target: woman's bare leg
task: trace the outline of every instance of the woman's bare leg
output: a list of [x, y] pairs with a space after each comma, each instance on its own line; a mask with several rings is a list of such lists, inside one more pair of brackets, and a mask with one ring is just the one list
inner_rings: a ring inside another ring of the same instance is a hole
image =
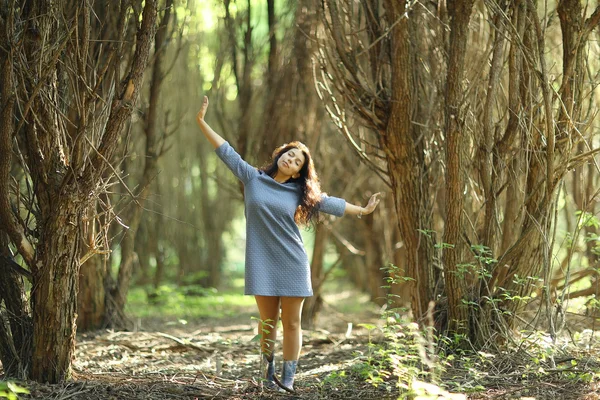
[[283, 327], [283, 360], [298, 360], [300, 353], [302, 342], [301, 317], [303, 303], [305, 299], [301, 297], [281, 297], [281, 316]]
[[257, 296], [255, 298], [259, 311], [260, 316], [259, 331], [258, 333], [261, 334], [261, 349], [262, 353], [267, 355], [270, 359], [274, 349], [275, 342], [277, 335], [277, 325], [279, 318], [280, 302], [280, 298], [275, 296]]

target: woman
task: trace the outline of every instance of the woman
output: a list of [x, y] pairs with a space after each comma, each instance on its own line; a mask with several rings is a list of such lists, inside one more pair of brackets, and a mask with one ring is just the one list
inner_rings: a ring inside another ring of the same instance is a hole
[[[302, 342], [301, 323], [301, 313], [304, 299], [312, 295], [312, 287], [310, 279], [310, 267], [297, 224], [308, 224], [320, 211], [340, 217], [346, 214], [360, 216], [372, 213], [379, 202], [378, 193], [371, 197], [366, 207], [349, 204], [342, 199], [328, 196], [321, 192], [317, 175], [308, 148], [300, 142], [293, 142], [282, 146], [273, 151], [273, 163], [260, 171], [245, 162], [233, 148], [204, 121], [209, 102], [205, 95], [201, 108], [196, 117], [198, 125], [221, 159], [244, 185], [245, 212], [247, 223], [245, 294], [255, 296], [262, 324], [261, 347], [261, 380], [267, 388], [276, 388], [278, 384], [285, 390], [293, 391], [294, 376]], [[274, 367], [273, 344], [276, 338], [276, 329], [280, 311], [283, 328], [283, 369], [280, 382], [275, 378]]]

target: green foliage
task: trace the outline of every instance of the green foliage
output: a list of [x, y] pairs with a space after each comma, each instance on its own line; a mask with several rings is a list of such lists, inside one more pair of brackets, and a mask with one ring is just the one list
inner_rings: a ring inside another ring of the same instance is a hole
[[29, 390], [23, 387], [19, 386], [13, 382], [9, 381], [0, 381], [0, 398], [5, 398], [11, 400], [17, 400], [19, 394], [30, 394]]
[[[557, 382], [561, 381], [582, 384], [589, 384], [600, 380], [600, 372], [596, 369], [590, 369], [589, 365], [592, 361], [587, 356], [583, 361], [577, 358], [578, 351], [570, 347], [566, 342], [553, 340], [547, 333], [537, 330], [519, 332], [522, 339], [514, 350], [520, 355], [526, 354], [513, 369], [521, 380], [529, 380], [544, 381], [551, 380]], [[575, 333], [573, 338], [576, 342], [585, 337], [587, 332]]]
[[[368, 382], [377, 387], [382, 385], [388, 392], [399, 390], [402, 398], [420, 398], [424, 399], [453, 398], [464, 398], [464, 396], [450, 393], [441, 386], [440, 378], [446, 366], [438, 360], [433, 333], [433, 327], [429, 327], [423, 331], [416, 323], [412, 322], [405, 315], [403, 310], [392, 307], [396, 299], [392, 296], [387, 296], [388, 308], [383, 312], [381, 317], [384, 322], [382, 329], [370, 324], [358, 324], [369, 331], [369, 342], [367, 354], [358, 354], [359, 363], [355, 364], [351, 370], [352, 374]], [[389, 274], [385, 281], [390, 284], [395, 284], [406, 280], [399, 269], [393, 265], [382, 268]], [[382, 340], [375, 344], [372, 339], [377, 331], [384, 336]]]
[[251, 310], [255, 303], [251, 296], [245, 296], [237, 291], [233, 293], [221, 292], [213, 288], [205, 288], [198, 285], [192, 285], [179, 287], [172, 285], [161, 285], [156, 291], [143, 288], [133, 288], [129, 293], [127, 311], [136, 317], [145, 318], [151, 317], [158, 318], [175, 318], [179, 319], [192, 318], [219, 318], [236, 315]]
[[425, 229], [417, 229], [418, 232], [425, 236], [429, 239], [432, 239], [436, 232], [435, 230]]
[[[259, 322], [260, 328], [260, 332], [251, 339], [251, 342], [260, 342], [263, 336], [268, 336], [271, 331], [276, 328], [274, 321], [270, 319], [264, 320], [264, 321], [260, 319], [255, 317], [250, 318]], [[267, 348], [273, 348], [275, 344], [275, 341], [267, 338], [265, 339]], [[267, 351], [270, 353], [272, 351]], [[262, 348], [260, 351], [262, 352]]]
[[338, 387], [342, 385], [342, 384], [346, 379], [347, 378], [346, 371], [335, 371], [331, 373], [330, 373], [320, 384], [322, 388], [327, 387], [325, 386]]
[[597, 229], [600, 227], [600, 221], [597, 216], [591, 213], [584, 211], [578, 210], [580, 211], [576, 211], [576, 214], [579, 218], [579, 227], [593, 227]]
[[438, 360], [432, 334], [432, 328], [422, 331], [417, 324], [401, 316], [398, 309], [390, 309], [381, 315], [385, 320], [385, 324], [381, 329], [371, 325], [363, 324], [359, 325], [368, 329], [370, 338], [380, 329], [385, 339], [375, 345], [370, 339], [367, 353], [358, 357], [362, 362], [355, 364], [351, 370], [353, 374], [377, 387], [382, 385], [388, 392], [399, 390], [401, 399], [415, 398], [430, 399], [444, 398], [449, 399], [464, 399], [464, 396], [451, 393], [444, 388], [447, 384], [442, 384], [440, 379], [445, 367], [443, 363]]

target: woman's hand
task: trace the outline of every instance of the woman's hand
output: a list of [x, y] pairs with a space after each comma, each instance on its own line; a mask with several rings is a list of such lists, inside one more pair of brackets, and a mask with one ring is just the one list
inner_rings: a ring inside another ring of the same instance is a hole
[[374, 194], [370, 197], [370, 198], [368, 203], [366, 207], [363, 208], [363, 210], [362, 214], [365, 215], [371, 214], [376, 208], [380, 201], [381, 200], [377, 197], [381, 194], [379, 192]]
[[203, 97], [203, 102], [199, 111], [196, 116], [197, 123], [198, 122], [203, 121], [208, 108], [209, 102], [208, 97], [206, 96]]
[[213, 130], [204, 120], [205, 115], [207, 111], [209, 103], [207, 96], [204, 96], [202, 105], [196, 116], [196, 121], [199, 127], [205, 136], [213, 146], [215, 149], [221, 146], [225, 141], [222, 137]]

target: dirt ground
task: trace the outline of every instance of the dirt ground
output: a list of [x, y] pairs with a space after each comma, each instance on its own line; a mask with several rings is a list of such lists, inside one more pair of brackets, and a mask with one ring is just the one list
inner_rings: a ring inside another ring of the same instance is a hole
[[234, 318], [199, 321], [185, 325], [170, 321], [136, 321], [142, 327], [136, 331], [102, 331], [78, 335], [74, 366], [74, 380], [63, 385], [43, 385], [31, 382], [25, 384], [32, 393], [21, 398], [62, 400], [71, 399], [99, 400], [126, 399], [257, 399], [301, 398], [338, 399], [374, 399], [397, 398], [398, 394], [390, 393], [348, 376], [342, 385], [328, 378], [334, 372], [347, 370], [351, 364], [368, 351], [369, 336], [366, 330], [355, 325], [361, 323], [377, 323], [377, 315], [371, 311], [359, 316], [342, 316], [333, 309], [325, 310], [328, 320], [320, 324], [328, 327], [304, 332], [303, 349], [295, 384], [296, 395], [283, 393], [262, 391], [256, 378], [259, 364], [259, 348], [256, 339], [256, 323], [251, 310]]
[[[318, 329], [304, 332], [304, 344], [295, 386], [297, 393], [291, 394], [262, 391], [256, 379], [259, 362], [258, 343], [256, 339], [256, 321], [252, 318], [254, 310], [250, 309], [236, 316], [224, 319], [195, 321], [185, 324], [176, 321], [156, 320], [135, 321], [137, 328], [132, 331], [101, 331], [79, 335], [75, 355], [73, 380], [59, 385], [45, 385], [32, 382], [23, 383], [32, 393], [21, 397], [25, 399], [79, 400], [196, 399], [396, 399], [401, 397], [394, 384], [375, 387], [352, 373], [352, 366], [361, 362], [369, 351], [369, 342], [382, 340], [358, 325], [362, 323], [381, 324], [376, 309], [370, 306], [358, 315], [342, 314], [327, 304], [318, 324]], [[468, 369], [448, 369], [443, 379], [483, 385], [485, 389], [463, 397], [473, 399], [600, 399], [597, 393], [600, 389], [595, 382], [586, 383], [552, 374], [542, 381], [526, 379], [513, 360], [498, 357], [482, 382], [469, 382], [474, 380]], [[600, 369], [595, 361], [587, 366], [597, 374]]]

